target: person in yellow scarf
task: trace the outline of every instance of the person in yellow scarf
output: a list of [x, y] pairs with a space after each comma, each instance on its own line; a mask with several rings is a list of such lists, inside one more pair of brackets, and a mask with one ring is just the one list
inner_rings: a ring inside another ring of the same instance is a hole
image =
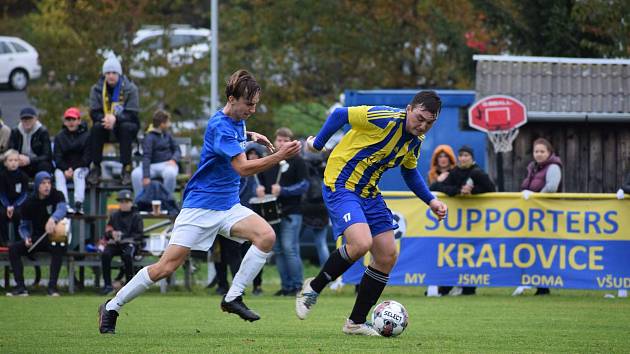
[[117, 141], [120, 145], [120, 161], [123, 165], [121, 180], [123, 185], [131, 185], [131, 162], [132, 144], [136, 137], [140, 127], [139, 118], [139, 98], [137, 86], [124, 75], [120, 61], [113, 54], [105, 60], [102, 70], [102, 75], [97, 83], [92, 87], [90, 95], [90, 116], [93, 122], [90, 133], [92, 166], [88, 178], [88, 184], [98, 184], [101, 174], [101, 163], [103, 155], [103, 145], [107, 142]]

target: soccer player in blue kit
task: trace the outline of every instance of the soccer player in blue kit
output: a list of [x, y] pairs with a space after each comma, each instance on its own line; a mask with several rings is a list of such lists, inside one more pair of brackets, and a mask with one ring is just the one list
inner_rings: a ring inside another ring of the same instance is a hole
[[116, 319], [122, 306], [138, 296], [156, 282], [171, 275], [186, 259], [192, 249], [206, 251], [211, 247], [217, 234], [238, 242], [251, 241], [252, 245], [244, 257], [232, 285], [222, 300], [221, 307], [223, 311], [236, 314], [246, 321], [256, 321], [261, 317], [246, 306], [242, 299], [244, 289], [260, 271], [269, 256], [275, 241], [275, 234], [272, 228], [264, 219], [239, 203], [239, 189], [240, 177], [259, 173], [286, 159], [298, 154], [301, 148], [300, 142], [296, 141], [285, 144], [275, 153], [261, 159], [247, 160], [245, 149], [247, 136], [273, 150], [273, 146], [264, 135], [246, 131], [245, 121], [254, 113], [260, 98], [260, 87], [253, 76], [245, 70], [239, 70], [229, 77], [225, 91], [227, 102], [224, 108], [218, 111], [209, 119], [204, 139], [199, 167], [186, 186], [182, 210], [176, 219], [168, 247], [157, 263], [143, 268], [115, 296], [99, 306], [99, 332], [115, 334]]
[[441, 100], [434, 91], [420, 91], [404, 110], [385, 106], [363, 106], [338, 108], [332, 112], [315, 138], [310, 136], [305, 143], [310, 151], [321, 151], [330, 137], [344, 125], [349, 123], [351, 128], [332, 152], [328, 160], [324, 175], [323, 195], [333, 227], [334, 236], [345, 236], [346, 243], [332, 253], [316, 277], [305, 280], [302, 291], [296, 297], [296, 314], [301, 319], [305, 319], [317, 300], [318, 296], [327, 284], [341, 275], [369, 251], [372, 259], [361, 280], [354, 308], [341, 330], [346, 334], [365, 335], [379, 335], [366, 321], [366, 317], [372, 306], [376, 304], [388, 281], [390, 272], [397, 260], [397, 250], [395, 245], [393, 216], [384, 201], [377, 186], [383, 171], [401, 165], [401, 173], [407, 185], [423, 202], [427, 204], [440, 220], [446, 216], [447, 206], [432, 195], [417, 170], [417, 162], [424, 135], [437, 120], [441, 107]]

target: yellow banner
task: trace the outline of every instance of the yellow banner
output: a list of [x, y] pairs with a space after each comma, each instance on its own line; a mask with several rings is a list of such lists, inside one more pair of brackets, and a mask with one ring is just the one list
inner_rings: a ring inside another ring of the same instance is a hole
[[526, 201], [520, 193], [489, 193], [480, 195], [463, 197], [448, 197], [440, 194], [440, 199], [448, 205], [448, 219], [440, 222], [433, 216], [428, 207], [411, 193], [403, 192], [384, 192], [383, 194], [391, 211], [401, 216], [406, 228], [404, 237], [482, 237], [519, 238], [526, 237], [580, 240], [630, 240], [630, 200], [617, 200], [614, 194], [548, 194], [536, 193]]

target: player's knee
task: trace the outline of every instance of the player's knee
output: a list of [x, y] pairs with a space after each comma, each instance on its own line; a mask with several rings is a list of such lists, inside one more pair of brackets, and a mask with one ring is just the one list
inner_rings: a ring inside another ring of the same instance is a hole
[[349, 241], [347, 246], [350, 256], [357, 259], [364, 255], [371, 249], [372, 245], [372, 237], [363, 237], [365, 238], [360, 238]]
[[253, 243], [262, 251], [266, 252], [270, 252], [275, 242], [276, 236], [274, 231], [271, 227], [267, 227], [255, 231], [255, 237], [257, 242]]

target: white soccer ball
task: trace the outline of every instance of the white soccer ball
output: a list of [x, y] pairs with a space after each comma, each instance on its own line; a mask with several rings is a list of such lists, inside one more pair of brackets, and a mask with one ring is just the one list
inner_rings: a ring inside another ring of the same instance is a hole
[[381, 335], [385, 337], [394, 337], [400, 335], [408, 325], [408, 315], [407, 311], [403, 305], [393, 300], [387, 300], [377, 305], [374, 309], [372, 315], [372, 323], [375, 330]]

